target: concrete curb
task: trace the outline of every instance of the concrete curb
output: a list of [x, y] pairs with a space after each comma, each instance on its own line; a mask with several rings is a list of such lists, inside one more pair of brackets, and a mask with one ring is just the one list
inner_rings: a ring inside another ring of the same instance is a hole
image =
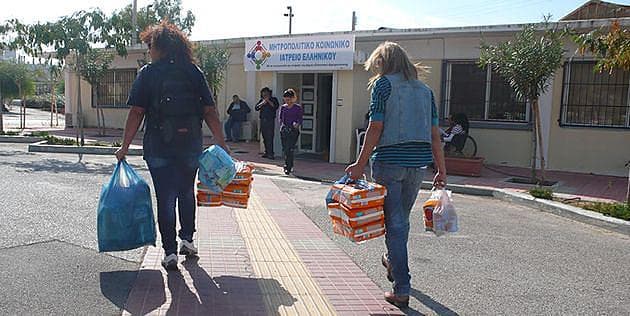
[[[496, 198], [504, 201], [526, 206], [567, 218], [583, 223], [592, 225], [629, 236], [630, 236], [630, 222], [620, 219], [603, 215], [603, 214], [558, 202], [536, 198], [528, 194], [517, 192], [510, 190], [489, 187], [455, 184], [449, 184], [447, 188], [454, 193], [481, 196], [486, 196]], [[295, 175], [300, 179], [310, 181], [318, 181], [324, 183], [333, 183], [324, 179], [316, 179], [311, 177]], [[423, 181], [420, 189], [431, 190], [433, 185], [431, 181]]]
[[630, 222], [620, 219], [603, 215], [603, 214], [558, 202], [536, 198], [528, 194], [499, 189], [495, 189], [493, 195], [494, 197], [505, 201], [536, 208], [542, 211], [550, 213], [584, 223], [592, 225], [626, 235], [630, 236]]
[[[60, 153], [80, 154], [101, 155], [113, 155], [118, 148], [116, 147], [92, 146], [83, 146], [81, 147], [77, 146], [59, 145], [48, 145], [44, 143], [47, 141], [41, 141], [29, 145], [28, 150], [30, 152]], [[142, 148], [129, 148], [127, 155], [130, 156], [142, 156], [143, 152]]]
[[30, 136], [8, 135], [0, 135], [0, 143], [31, 143], [40, 142], [44, 139], [42, 137]]
[[[630, 222], [620, 219], [603, 215], [603, 214], [554, 201], [536, 198], [528, 194], [504, 189], [467, 185], [449, 184], [448, 187], [452, 192], [462, 194], [484, 196], [490, 196], [504, 201], [535, 208], [541, 211], [550, 213], [584, 223], [592, 225], [630, 236]], [[424, 181], [421, 188], [430, 190], [432, 187], [432, 182]]]

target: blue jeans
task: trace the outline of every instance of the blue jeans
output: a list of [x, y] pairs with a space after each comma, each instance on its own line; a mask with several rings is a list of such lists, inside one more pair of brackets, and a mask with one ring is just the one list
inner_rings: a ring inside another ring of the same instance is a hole
[[239, 141], [241, 138], [241, 131], [242, 123], [243, 122], [234, 120], [230, 117], [226, 122], [224, 126], [225, 133], [226, 137], [226, 140]]
[[176, 230], [176, 215], [175, 206], [177, 201], [179, 212], [180, 229], [179, 236], [182, 240], [192, 241], [195, 230], [195, 220], [196, 202], [194, 192], [195, 178], [198, 167], [198, 161], [196, 157], [186, 158], [169, 158], [145, 157], [153, 182], [157, 200], [158, 216], [158, 224], [161, 236], [164, 251], [166, 255], [177, 253]]
[[402, 167], [377, 161], [372, 162], [372, 176], [374, 181], [386, 187], [387, 193], [384, 206], [386, 231], [385, 240], [389, 262], [392, 269], [392, 275], [394, 279], [393, 288], [395, 294], [401, 296], [409, 295], [411, 287], [410, 282], [411, 277], [409, 273], [408, 260], [408, 252], [407, 247], [410, 225], [409, 221], [410, 213], [415, 201], [423, 179], [425, 168], [416, 168]]

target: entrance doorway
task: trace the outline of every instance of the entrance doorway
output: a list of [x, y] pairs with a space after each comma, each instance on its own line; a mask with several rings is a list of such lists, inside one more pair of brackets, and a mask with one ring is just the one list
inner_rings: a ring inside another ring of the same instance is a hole
[[299, 155], [329, 161], [329, 150], [331, 142], [331, 125], [333, 86], [333, 73], [286, 73], [284, 74], [278, 74], [278, 91], [284, 91], [285, 89], [292, 88], [296, 90], [298, 94], [298, 103], [302, 105], [304, 114], [300, 137], [297, 146]]

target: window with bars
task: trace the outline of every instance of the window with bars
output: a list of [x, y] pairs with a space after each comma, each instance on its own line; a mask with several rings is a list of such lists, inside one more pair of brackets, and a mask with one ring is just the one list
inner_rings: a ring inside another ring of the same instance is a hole
[[607, 127], [630, 128], [630, 107], [629, 102], [630, 72], [619, 69], [611, 73], [594, 71], [595, 61], [572, 61], [564, 64], [563, 95], [561, 114], [561, 124], [567, 126]]
[[465, 113], [471, 121], [521, 122], [527, 122], [529, 118], [529, 112], [525, 101], [518, 99], [514, 91], [505, 80], [496, 73], [488, 68], [480, 68], [476, 62], [472, 61], [446, 63], [446, 73], [444, 85], [446, 91], [444, 99], [446, 116], [457, 113]]
[[137, 69], [109, 69], [101, 81], [97, 89], [98, 97], [98, 101], [101, 107], [127, 107], [126, 102], [134, 80], [135, 80]]

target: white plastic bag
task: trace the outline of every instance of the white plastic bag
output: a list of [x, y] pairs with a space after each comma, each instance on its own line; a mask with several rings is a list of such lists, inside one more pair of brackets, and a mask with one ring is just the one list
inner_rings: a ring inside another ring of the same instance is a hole
[[434, 208], [433, 213], [433, 228], [436, 235], [442, 235], [446, 233], [453, 233], [458, 231], [458, 220], [454, 205], [451, 199], [451, 191], [442, 189], [435, 192], [438, 198], [439, 196], [439, 201], [438, 205]]

